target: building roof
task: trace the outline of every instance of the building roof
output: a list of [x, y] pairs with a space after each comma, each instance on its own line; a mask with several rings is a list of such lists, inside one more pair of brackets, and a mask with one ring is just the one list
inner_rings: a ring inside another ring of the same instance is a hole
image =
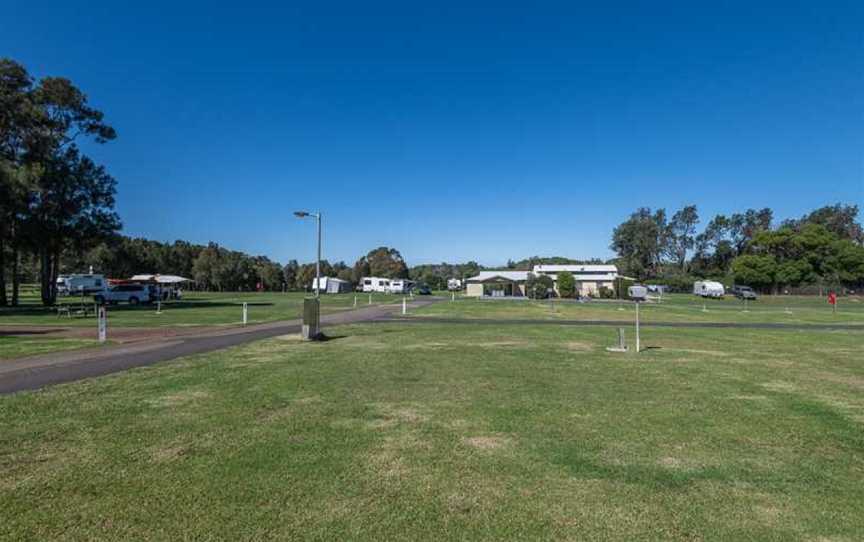
[[555, 273], [568, 271], [574, 274], [583, 273], [602, 273], [617, 274], [618, 270], [615, 265], [607, 264], [600, 265], [584, 264], [567, 264], [565, 265], [535, 265], [533, 269], [534, 273]]
[[478, 275], [466, 279], [466, 282], [483, 282], [494, 279], [499, 278], [516, 282], [525, 281], [527, 280], [529, 272], [527, 271], [516, 271], [508, 270], [496, 271], [480, 271]]

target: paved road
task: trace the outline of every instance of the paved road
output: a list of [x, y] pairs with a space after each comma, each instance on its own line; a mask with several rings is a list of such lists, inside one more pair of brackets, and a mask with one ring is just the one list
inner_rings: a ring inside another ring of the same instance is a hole
[[[486, 325], [553, 325], [576, 326], [628, 326], [633, 325], [633, 321], [617, 320], [579, 320], [501, 319], [471, 318], [415, 317], [391, 317], [376, 318], [376, 322], [427, 323], [465, 324]], [[644, 327], [695, 328], [727, 328], [750, 329], [791, 330], [864, 331], [864, 324], [828, 324], [760, 323], [722, 322], [646, 322], [642, 321], [639, 326]]]
[[[250, 326], [206, 331], [199, 334], [164, 338], [139, 343], [69, 351], [9, 360], [0, 363], [0, 394], [41, 388], [50, 385], [104, 375], [189, 355], [214, 351], [257, 340], [300, 332], [300, 319]], [[401, 309], [401, 305], [380, 305], [322, 316], [322, 326], [371, 321], [390, 317]], [[412, 301], [409, 308], [416, 308], [438, 301], [432, 298]]]

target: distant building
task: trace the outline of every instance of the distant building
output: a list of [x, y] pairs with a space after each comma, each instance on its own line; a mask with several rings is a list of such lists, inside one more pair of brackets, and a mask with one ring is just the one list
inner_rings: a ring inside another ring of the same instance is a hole
[[482, 271], [476, 276], [466, 279], [466, 295], [477, 297], [524, 297], [526, 293], [526, 283], [530, 274], [549, 276], [553, 281], [555, 291], [558, 295], [558, 274], [565, 271], [573, 274], [577, 293], [581, 296], [598, 296], [601, 288], [613, 289], [615, 282], [619, 275], [616, 265], [535, 265], [532, 271], [515, 271], [511, 270], [489, 271]]

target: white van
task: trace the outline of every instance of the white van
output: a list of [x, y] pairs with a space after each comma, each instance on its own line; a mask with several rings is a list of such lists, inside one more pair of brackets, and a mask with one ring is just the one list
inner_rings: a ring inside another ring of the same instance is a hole
[[71, 274], [69, 275], [59, 275], [56, 282], [58, 295], [62, 296], [75, 295], [90, 294], [102, 291], [108, 285], [103, 275], [99, 274]]
[[708, 297], [717, 298], [722, 298], [725, 294], [724, 286], [720, 283], [715, 281], [695, 281], [693, 287], [693, 294], [704, 298]]

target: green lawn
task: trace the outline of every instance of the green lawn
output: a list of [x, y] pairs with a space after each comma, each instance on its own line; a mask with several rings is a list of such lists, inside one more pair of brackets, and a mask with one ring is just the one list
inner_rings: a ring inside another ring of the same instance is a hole
[[[247, 302], [249, 323], [257, 323], [300, 318], [305, 294], [298, 292], [284, 293], [208, 293], [186, 292], [182, 301], [169, 302], [163, 305], [161, 314], [157, 314], [155, 305], [134, 307], [124, 304], [109, 307], [109, 325], [122, 327], [141, 326], [231, 325], [242, 323], [242, 303]], [[0, 308], [0, 325], [11, 324], [56, 325], [86, 327], [95, 327], [95, 317], [58, 318], [55, 309], [42, 307], [34, 298], [28, 298], [26, 303], [16, 308]], [[355, 294], [331, 294], [321, 296], [323, 314], [353, 309]], [[372, 304], [401, 302], [401, 296], [373, 294]], [[358, 308], [368, 306], [369, 294], [356, 294]], [[61, 302], [80, 305], [80, 298], [61, 298]]]
[[0, 397], [0, 502], [2, 539], [165, 539], [469, 540], [486, 539], [861, 540], [864, 536], [864, 369], [861, 363], [863, 333], [650, 328], [644, 332], [644, 354], [610, 354], [603, 349], [614, 341], [614, 329], [559, 326], [379, 323], [328, 328], [332, 341], [312, 345], [287, 337], [45, 390]]
[[[823, 323], [864, 324], [864, 299], [854, 296], [841, 298], [835, 315], [826, 299], [813, 296], [764, 296], [746, 305], [731, 296], [721, 300], [706, 300], [687, 294], [665, 295], [660, 303], [643, 303], [640, 312], [640, 318], [647, 322], [654, 321], [677, 322], [734, 322], [749, 323], [764, 322], [787, 323]], [[525, 318], [590, 320], [588, 319], [633, 321], [635, 308], [632, 303], [602, 300], [579, 303], [571, 300], [535, 301], [523, 299], [511, 300], [478, 300], [473, 298], [461, 297], [454, 302], [439, 303], [414, 312], [418, 316], [439, 316], [469, 318]]]
[[68, 350], [99, 345], [98, 341], [94, 339], [64, 338], [48, 338], [36, 336], [31, 337], [9, 336], [4, 336], [0, 335], [0, 360], [64, 350]]

